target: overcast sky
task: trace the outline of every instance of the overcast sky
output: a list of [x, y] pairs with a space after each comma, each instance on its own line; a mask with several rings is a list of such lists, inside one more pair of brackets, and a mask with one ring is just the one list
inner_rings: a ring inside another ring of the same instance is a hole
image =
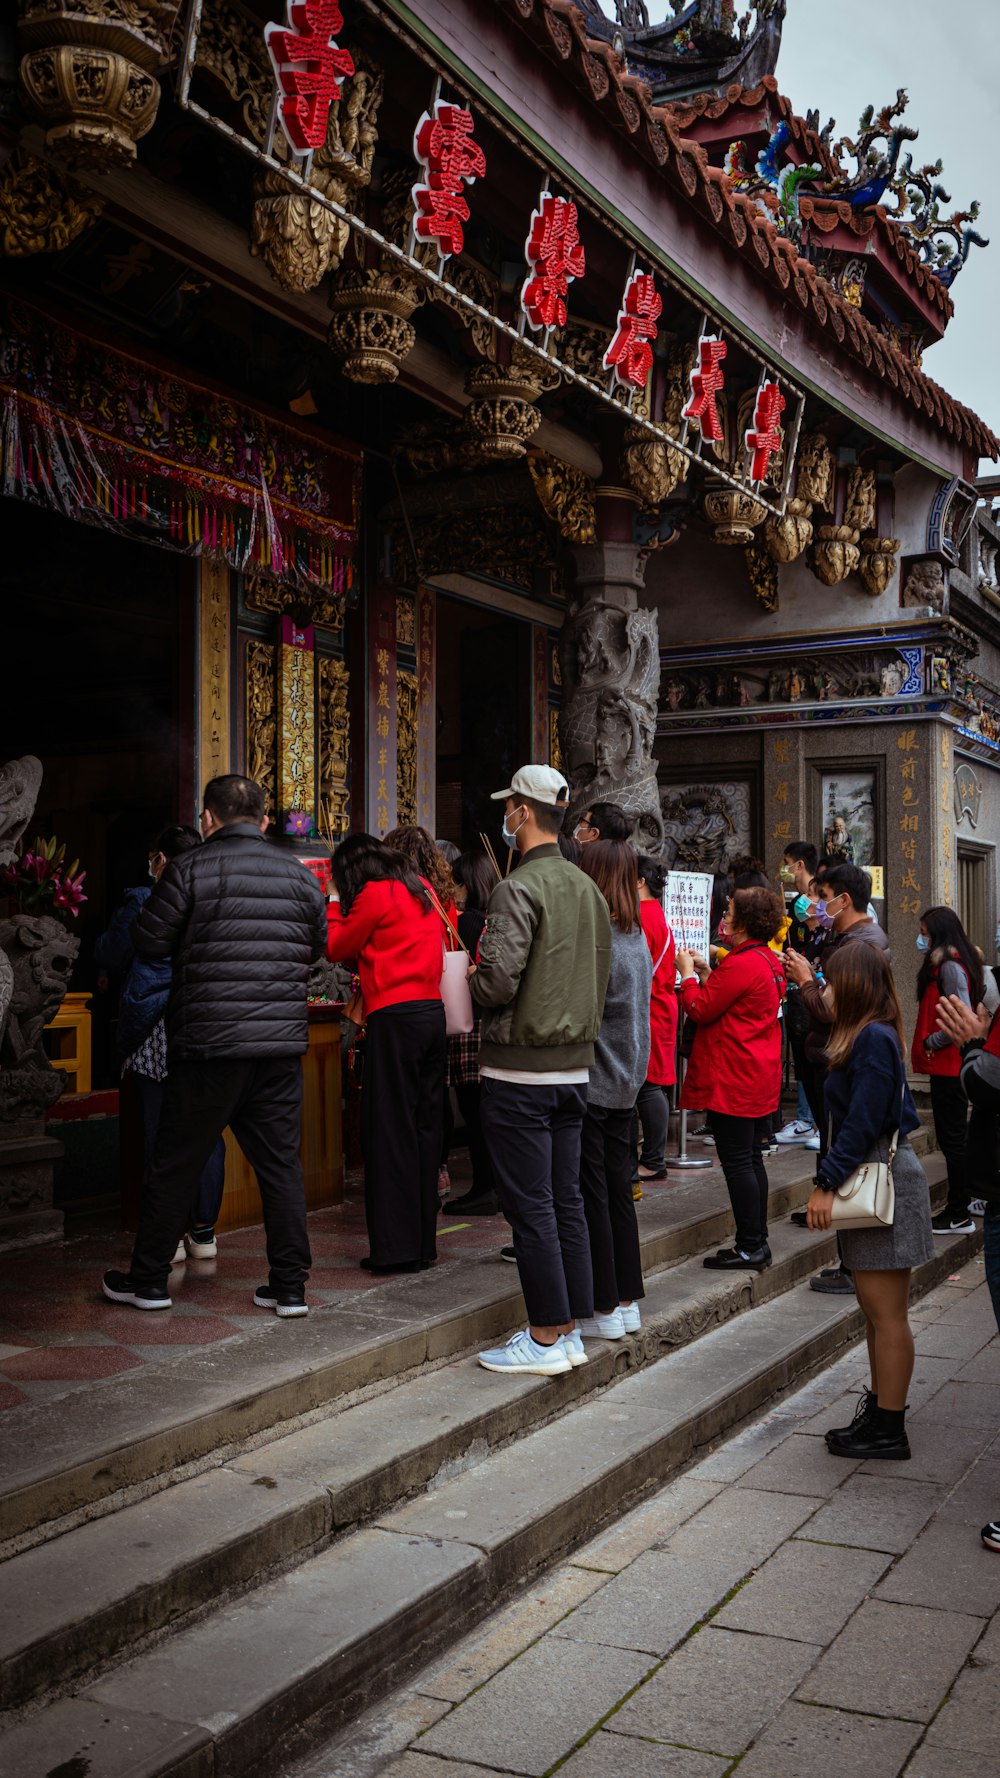
[[[1000, 0], [807, 0], [788, 0], [777, 72], [778, 83], [799, 114], [818, 108], [821, 128], [832, 114], [836, 120], [835, 136], [855, 134], [859, 115], [872, 102], [877, 112], [903, 86], [910, 95], [904, 121], [920, 133], [912, 148], [915, 166], [942, 159], [941, 180], [953, 201], [947, 209], [966, 209], [974, 197], [981, 201], [978, 231], [993, 241], [988, 249], [975, 248], [951, 289], [956, 311], [943, 340], [924, 355], [924, 370], [948, 391], [972, 408], [1000, 434], [1000, 354], [997, 350], [997, 300], [1000, 293], [1000, 196], [997, 192], [997, 122], [1000, 97]], [[664, 0], [650, 0], [650, 18], [655, 21], [669, 13]]]

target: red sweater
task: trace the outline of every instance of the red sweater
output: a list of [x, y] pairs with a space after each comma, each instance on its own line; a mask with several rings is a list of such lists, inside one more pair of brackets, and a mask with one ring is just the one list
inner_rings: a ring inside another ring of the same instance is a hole
[[737, 1116], [761, 1118], [770, 1115], [779, 1105], [781, 1085], [781, 1027], [777, 1015], [786, 990], [781, 960], [763, 943], [748, 942], [730, 951], [701, 987], [693, 976], [684, 980], [679, 991], [682, 1010], [698, 1026], [681, 1098], [682, 1108], [696, 1107]]
[[654, 967], [650, 1004], [650, 1054], [646, 1080], [661, 1086], [672, 1085], [676, 1078], [675, 1045], [677, 1022], [677, 998], [675, 990], [675, 941], [659, 901], [640, 901], [640, 918]]
[[438, 912], [422, 908], [402, 883], [388, 881], [368, 882], [356, 897], [347, 916], [342, 913], [339, 902], [329, 902], [327, 956], [332, 961], [356, 960], [366, 1018], [384, 1008], [406, 1002], [440, 999], [440, 983], [443, 969], [444, 927]]

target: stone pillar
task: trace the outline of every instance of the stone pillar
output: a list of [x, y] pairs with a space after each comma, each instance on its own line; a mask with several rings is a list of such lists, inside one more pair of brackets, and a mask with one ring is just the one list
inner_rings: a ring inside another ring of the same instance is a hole
[[613, 802], [634, 820], [634, 843], [643, 851], [658, 855], [664, 838], [653, 754], [659, 683], [659, 644], [656, 612], [638, 607], [644, 583], [645, 557], [632, 539], [632, 513], [636, 498], [624, 489], [597, 489], [598, 543], [575, 546], [576, 582], [559, 642], [564, 696], [559, 725], [563, 767], [571, 787], [570, 811], [575, 816], [596, 802]]

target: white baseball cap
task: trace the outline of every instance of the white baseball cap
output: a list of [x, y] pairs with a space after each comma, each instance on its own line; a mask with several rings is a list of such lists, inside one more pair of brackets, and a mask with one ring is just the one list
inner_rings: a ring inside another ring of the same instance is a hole
[[510, 797], [522, 797], [555, 807], [568, 806], [569, 787], [565, 778], [552, 767], [541, 765], [529, 765], [516, 770], [510, 786], [492, 794], [491, 800], [505, 800]]

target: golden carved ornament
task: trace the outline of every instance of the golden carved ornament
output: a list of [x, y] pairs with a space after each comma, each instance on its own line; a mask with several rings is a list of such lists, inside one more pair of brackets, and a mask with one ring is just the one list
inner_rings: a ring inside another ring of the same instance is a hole
[[750, 495], [736, 489], [726, 488], [705, 493], [704, 508], [706, 516], [713, 527], [713, 541], [724, 545], [744, 547], [754, 543], [755, 528], [766, 518], [767, 509]]
[[415, 648], [415, 600], [404, 594], [396, 594], [396, 647]]
[[751, 544], [743, 550], [749, 579], [757, 601], [766, 612], [776, 611], [779, 605], [778, 570], [777, 563], [767, 549]]
[[53, 167], [42, 162], [20, 145], [10, 156], [0, 172], [0, 248], [4, 257], [15, 258], [62, 250], [92, 227], [104, 209], [104, 200], [95, 194], [78, 190]]
[[46, 127], [46, 146], [72, 163], [104, 170], [134, 164], [137, 141], [153, 126], [160, 98], [159, 84], [152, 74], [123, 55], [86, 45], [60, 44], [29, 51], [20, 62], [20, 79], [23, 98], [30, 114]]
[[860, 579], [870, 596], [879, 597], [884, 593], [897, 569], [897, 558], [902, 542], [895, 538], [866, 538], [861, 545]]
[[234, 0], [214, 0], [203, 12], [197, 47], [196, 69], [218, 81], [233, 102], [240, 108], [243, 125], [253, 141], [262, 146], [266, 138], [274, 86], [274, 73], [265, 48], [260, 22]]
[[541, 413], [534, 404], [540, 392], [538, 381], [531, 371], [512, 365], [507, 368], [488, 362], [477, 364], [467, 375], [465, 387], [471, 398], [465, 417], [466, 429], [485, 460], [507, 460], [525, 456], [527, 443], [541, 424]]
[[281, 614], [287, 612], [307, 614], [304, 619], [315, 626], [339, 632], [344, 630], [345, 606], [344, 599], [311, 587], [305, 588], [285, 583], [259, 569], [247, 571], [244, 576], [243, 593], [245, 607], [252, 612]]
[[596, 505], [594, 484], [583, 472], [544, 452], [538, 451], [528, 455], [528, 466], [536, 493], [545, 515], [558, 525], [561, 537], [578, 545], [596, 541]]
[[835, 486], [835, 460], [825, 435], [811, 434], [800, 438], [797, 454], [796, 494], [801, 501], [819, 506], [826, 511], [832, 511]]
[[848, 471], [843, 523], [859, 534], [873, 529], [876, 522], [876, 470], [854, 465]]
[[273, 820], [277, 812], [277, 716], [276, 649], [274, 644], [254, 639], [248, 643], [245, 657], [246, 735], [246, 774], [264, 788], [266, 812]]
[[775, 563], [788, 564], [796, 560], [805, 552], [813, 538], [813, 525], [811, 521], [812, 504], [797, 498], [789, 498], [783, 518], [769, 517], [764, 527], [763, 536], [765, 547]]
[[18, 31], [23, 48], [37, 48], [65, 44], [87, 45], [116, 53], [150, 71], [167, 67], [172, 55], [171, 41], [181, 0], [18, 0]]
[[343, 375], [361, 384], [378, 384], [396, 380], [401, 364], [416, 343], [416, 333], [409, 317], [424, 299], [425, 291], [410, 278], [394, 270], [369, 269], [340, 275], [335, 282], [329, 299], [333, 315], [329, 331], [330, 343], [340, 358]]
[[[292, 292], [314, 290], [328, 272], [340, 266], [350, 237], [350, 225], [321, 204], [286, 185], [279, 174], [269, 171], [257, 175], [251, 226], [251, 254], [262, 256], [279, 285]], [[331, 107], [326, 142], [313, 158], [311, 181], [320, 193], [351, 210], [360, 192], [368, 185], [378, 136], [377, 119], [385, 85], [382, 71], [359, 56], [354, 76], [343, 84], [341, 102]]]
[[856, 534], [851, 526], [820, 526], [810, 553], [809, 564], [813, 573], [824, 585], [831, 587], [840, 583], [858, 568], [860, 557]]
[[317, 674], [319, 705], [319, 759], [321, 828], [325, 838], [334, 844], [347, 834], [350, 823], [349, 809], [350, 797], [349, 694], [350, 678], [349, 669], [341, 658], [329, 656], [317, 658]]
[[[644, 511], [651, 514], [687, 479], [689, 460], [683, 452], [659, 441], [639, 427], [631, 427], [626, 430], [623, 463], [630, 489], [639, 496]], [[689, 343], [674, 339], [668, 341], [661, 420], [671, 431], [678, 435], [683, 426], [682, 411], [689, 397], [689, 371], [694, 349]]]
[[555, 770], [563, 771], [563, 762], [559, 734], [559, 710], [552, 708], [549, 712], [549, 763]]
[[397, 764], [396, 768], [397, 824], [416, 824], [418, 812], [417, 786], [418, 782], [418, 681], [416, 673], [400, 669], [397, 673]]

